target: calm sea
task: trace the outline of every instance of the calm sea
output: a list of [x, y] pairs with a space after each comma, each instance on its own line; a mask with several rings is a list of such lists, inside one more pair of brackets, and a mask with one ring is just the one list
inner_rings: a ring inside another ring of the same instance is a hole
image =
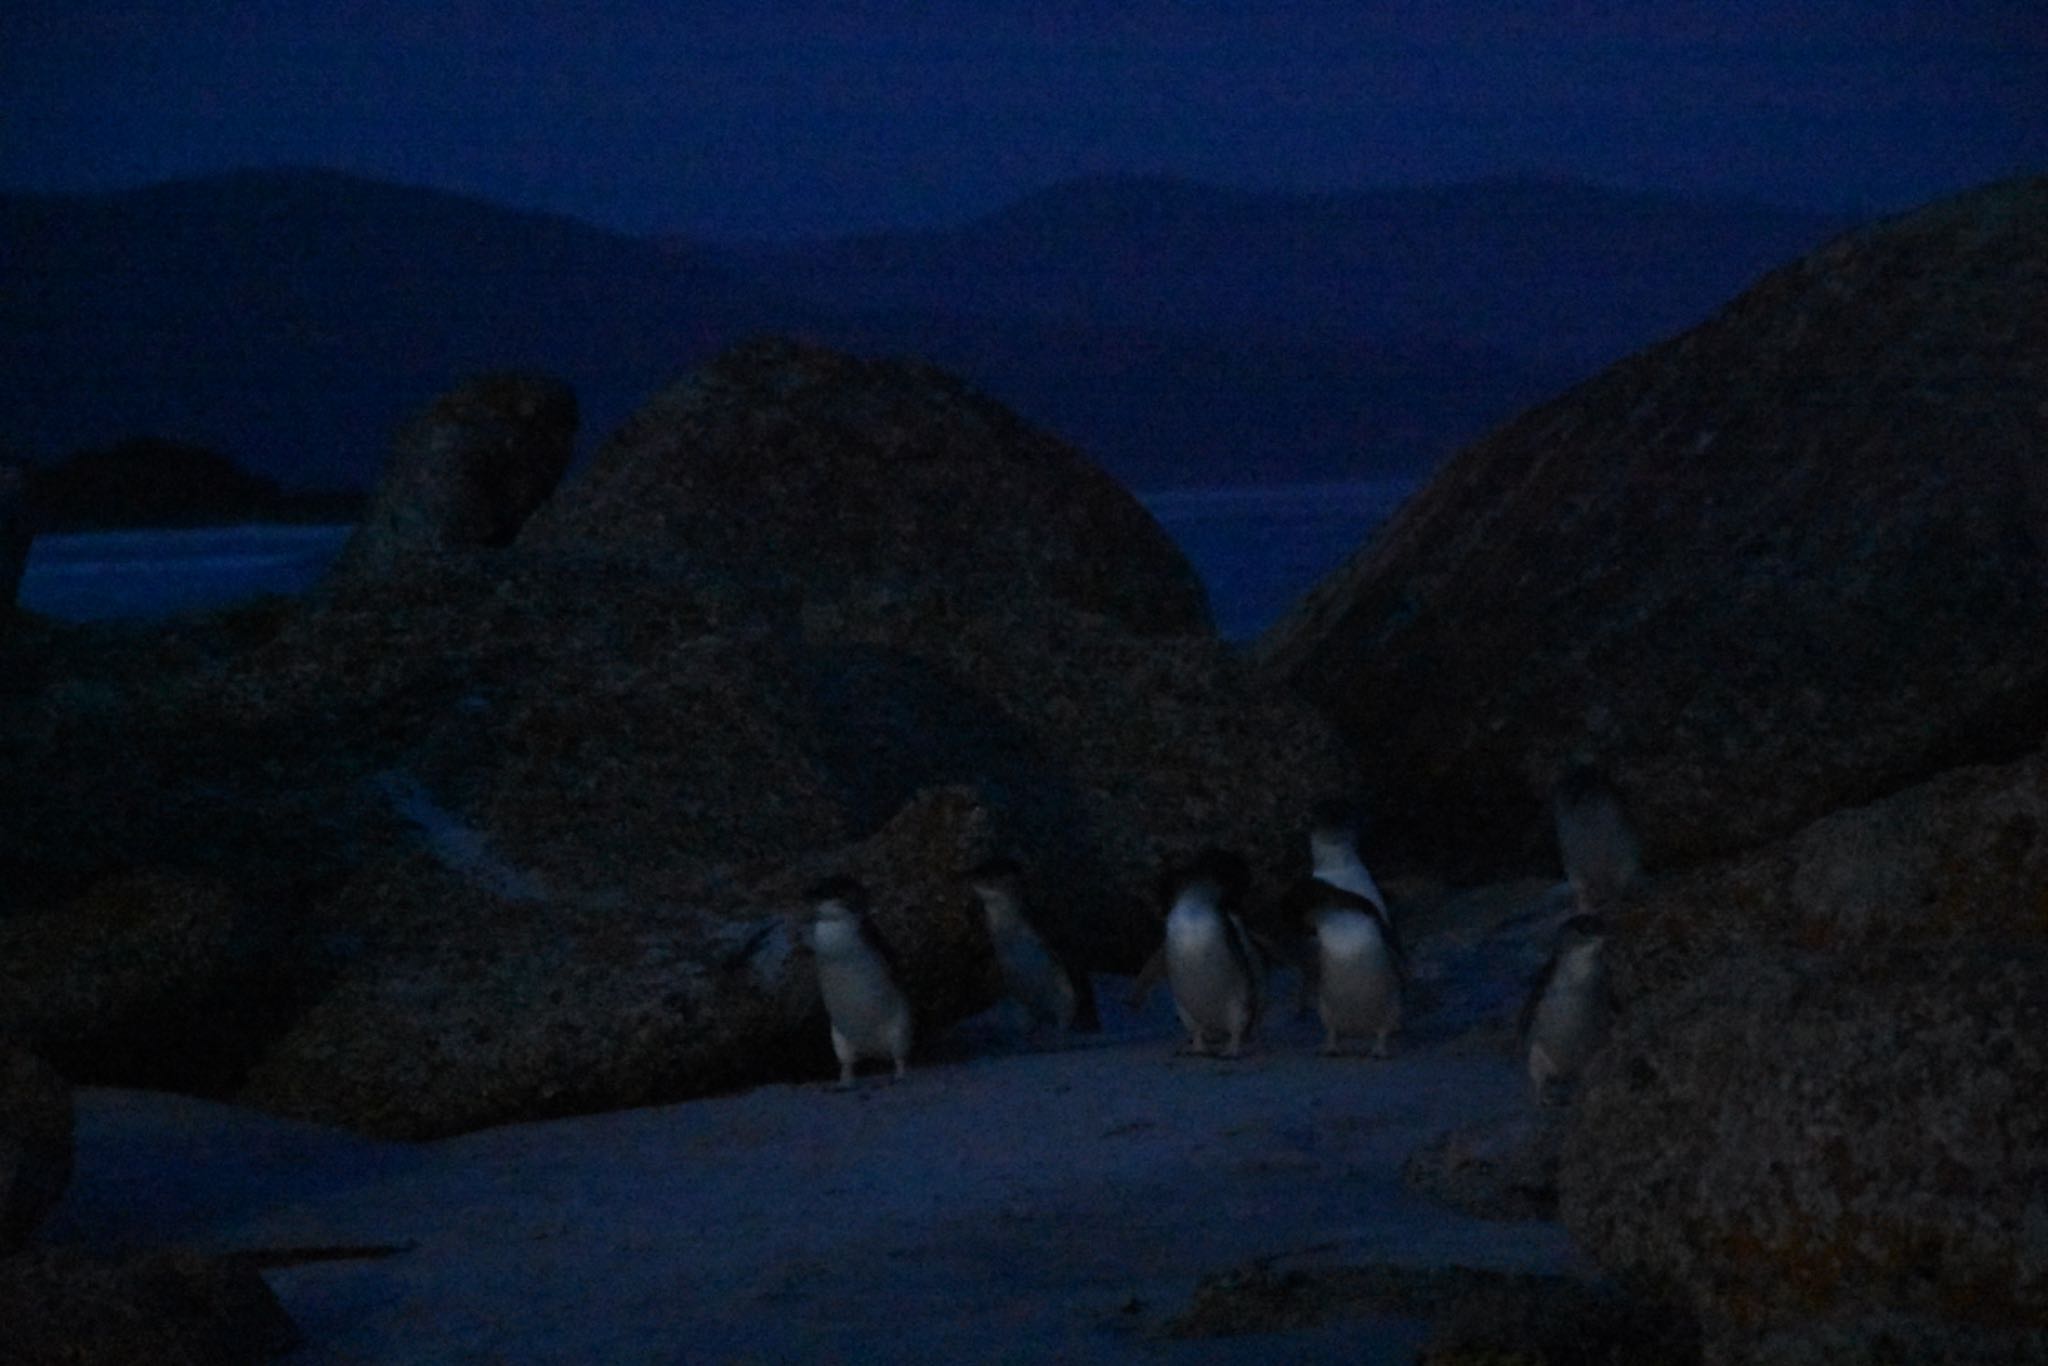
[[[34, 543], [19, 595], [22, 605], [42, 614], [72, 620], [151, 618], [216, 608], [259, 594], [303, 592], [316, 582], [347, 536], [347, 527], [247, 526], [177, 531], [134, 531], [41, 537]], [[1416, 487], [1412, 481], [1359, 481], [1266, 487], [1169, 491], [1142, 496], [1145, 504], [1181, 545], [1207, 585], [1220, 630], [1229, 639], [1248, 639], [1270, 624], [1291, 602], [1362, 543]]]

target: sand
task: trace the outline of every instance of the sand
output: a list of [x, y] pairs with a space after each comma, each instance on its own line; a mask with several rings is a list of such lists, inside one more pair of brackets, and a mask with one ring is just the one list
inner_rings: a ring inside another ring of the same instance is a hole
[[1522, 1077], [1499, 1040], [1538, 927], [1556, 911], [1556, 895], [1525, 892], [1434, 938], [1417, 957], [1424, 1007], [1396, 1059], [1316, 1057], [1320, 1029], [1280, 1008], [1256, 1051], [1238, 1062], [1176, 1056], [1177, 1035], [1163, 990], [1137, 1014], [1121, 1008], [1124, 979], [1099, 978], [1106, 1030], [1062, 1048], [1016, 1036], [1000, 1013], [961, 1025], [900, 1085], [874, 1074], [848, 1094], [818, 1084], [778, 1085], [675, 1105], [495, 1129], [423, 1145], [383, 1142], [191, 1098], [118, 1090], [82, 1091], [74, 1184], [38, 1241], [99, 1249], [176, 1244], [208, 1250], [398, 1246], [404, 1251], [275, 1267], [266, 1275], [309, 1342], [291, 1362], [495, 1362], [1412, 1360], [1424, 1326], [1385, 1318], [1285, 1334], [1176, 1342], [1160, 1334], [1203, 1276], [1266, 1257], [1283, 1266], [1373, 1262], [1554, 1272], [1586, 1271], [1554, 1223], [1489, 1223], [1446, 1211], [1404, 1188], [1399, 1169], [1409, 1151], [1446, 1128], [1508, 1115], [1525, 1103]]

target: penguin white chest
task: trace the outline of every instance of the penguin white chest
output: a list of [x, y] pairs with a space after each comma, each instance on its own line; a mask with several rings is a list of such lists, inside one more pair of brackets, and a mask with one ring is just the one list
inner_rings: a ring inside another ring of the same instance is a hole
[[1601, 1043], [1606, 1027], [1604, 961], [1598, 944], [1578, 946], [1563, 953], [1536, 1007], [1530, 1030], [1530, 1069], [1540, 1100], [1550, 1078], [1571, 1079]]
[[1229, 941], [1230, 928], [1221, 911], [1208, 903], [1190, 901], [1177, 904], [1166, 921], [1166, 966], [1176, 1005], [1183, 1015], [1204, 1030], [1224, 1031], [1239, 1027], [1253, 1008], [1255, 986]]
[[814, 927], [813, 942], [821, 993], [834, 1028], [864, 1051], [880, 1050], [907, 1012], [907, 1004], [884, 959], [864, 939], [857, 924], [850, 921], [822, 920]]
[[1362, 910], [1324, 910], [1315, 918], [1319, 957], [1318, 990], [1320, 1013], [1333, 1035], [1381, 1034], [1397, 1026], [1401, 1007], [1401, 981], [1379, 921]]

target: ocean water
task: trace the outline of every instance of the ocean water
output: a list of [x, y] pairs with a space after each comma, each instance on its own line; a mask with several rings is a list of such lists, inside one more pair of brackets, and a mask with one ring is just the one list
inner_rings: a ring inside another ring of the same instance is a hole
[[316, 582], [347, 539], [349, 527], [253, 525], [185, 530], [143, 530], [40, 536], [34, 541], [17, 596], [20, 604], [37, 613], [64, 620], [153, 619], [220, 608], [263, 594], [302, 594]]
[[[256, 525], [176, 531], [133, 531], [47, 536], [35, 540], [19, 592], [21, 604], [38, 613], [66, 620], [149, 619], [220, 608], [262, 594], [301, 594], [315, 583], [347, 538], [348, 528]], [[1229, 639], [1246, 640], [1265, 628], [1322, 575], [1342, 562], [1414, 491], [1414, 482], [1387, 480], [1159, 492], [1140, 497], [1187, 554], [1207, 585], [1220, 631]]]

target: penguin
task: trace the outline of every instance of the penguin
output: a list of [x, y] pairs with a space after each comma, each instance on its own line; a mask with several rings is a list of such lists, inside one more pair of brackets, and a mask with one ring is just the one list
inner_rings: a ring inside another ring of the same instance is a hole
[[1311, 878], [1369, 901], [1377, 910], [1386, 934], [1394, 935], [1393, 919], [1387, 901], [1360, 857], [1357, 841], [1361, 820], [1357, 809], [1344, 801], [1330, 799], [1317, 802], [1311, 811], [1310, 834]]
[[1314, 944], [1305, 962], [1305, 996], [1312, 993], [1327, 1036], [1320, 1051], [1327, 1057], [1339, 1054], [1342, 1039], [1371, 1037], [1374, 1057], [1391, 1057], [1390, 1036], [1400, 1027], [1404, 992], [1405, 962], [1382, 905], [1360, 894], [1313, 877], [1290, 891], [1284, 907], [1291, 922], [1301, 925]]
[[912, 1010], [900, 982], [893, 954], [871, 923], [867, 892], [856, 880], [841, 876], [820, 883], [807, 894], [814, 908], [811, 936], [820, 989], [830, 1022], [833, 1048], [841, 1067], [837, 1089], [852, 1088], [856, 1062], [863, 1058], [887, 1058], [893, 1063], [895, 1079], [904, 1078], [913, 1035]]
[[1189, 1051], [1206, 1055], [1213, 1035], [1224, 1039], [1223, 1057], [1236, 1058], [1257, 1023], [1261, 1004], [1261, 971], [1254, 947], [1236, 912], [1249, 881], [1249, 872], [1241, 857], [1211, 848], [1164, 880], [1166, 908], [1163, 960], [1178, 1015], [1190, 1038]]
[[1049, 1023], [1063, 1042], [1070, 1029], [1100, 1030], [1091, 987], [1085, 972], [1068, 955], [1056, 949], [1032, 913], [1024, 892], [1022, 869], [1013, 859], [997, 858], [983, 862], [965, 875], [965, 880], [981, 906], [1007, 993], [1028, 1012], [1034, 1023]]
[[1584, 1066], [1604, 1041], [1613, 1010], [1605, 960], [1607, 924], [1599, 914], [1577, 914], [1562, 923], [1553, 954], [1533, 982], [1521, 1014], [1517, 1035], [1525, 1054], [1534, 1103], [1539, 1107], [1559, 1103], [1568, 1095]]
[[1577, 910], [1584, 915], [1606, 911], [1641, 875], [1641, 856], [1637, 838], [1621, 807], [1619, 797], [1600, 769], [1580, 758], [1568, 764], [1552, 789], [1553, 818], [1561, 857]]

